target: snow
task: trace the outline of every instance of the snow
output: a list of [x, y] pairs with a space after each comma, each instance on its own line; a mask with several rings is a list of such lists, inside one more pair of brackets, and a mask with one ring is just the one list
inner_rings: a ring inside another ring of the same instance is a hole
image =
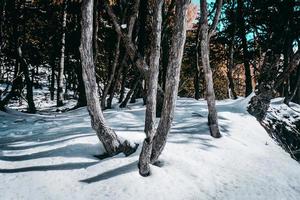
[[[82, 108], [63, 113], [43, 115], [29, 115], [10, 110], [6, 113], [0, 111], [0, 199], [70, 199], [74, 200], [81, 199], [115, 200], [142, 199], [156, 200], [207, 199], [299, 199], [300, 193], [300, 165], [287, 153], [273, 141], [257, 121], [245, 111], [249, 98], [245, 99], [218, 101], [217, 106], [220, 126], [223, 137], [219, 139], [215, 139], [210, 136], [207, 124], [207, 106], [204, 100], [199, 101], [179, 97], [172, 129], [166, 146], [160, 158], [161, 166], [151, 166], [151, 176], [146, 178], [142, 177], [138, 174], [137, 161], [141, 148], [141, 144], [136, 153], [128, 157], [121, 154], [104, 160], [98, 160], [92, 157], [105, 151], [90, 126], [90, 120], [86, 108]], [[142, 143], [144, 136], [144, 117], [145, 109], [142, 105], [142, 99], [135, 104], [131, 104], [125, 109], [114, 109], [105, 111], [105, 117], [110, 126], [114, 128], [118, 135], [133, 142]]]

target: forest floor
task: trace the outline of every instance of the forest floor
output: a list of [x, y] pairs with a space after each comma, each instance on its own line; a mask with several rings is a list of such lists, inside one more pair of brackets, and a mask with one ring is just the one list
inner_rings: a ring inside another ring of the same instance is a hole
[[[81, 199], [114, 200], [153, 200], [231, 199], [251, 199], [255, 200], [278, 199], [298, 200], [300, 196], [300, 164], [294, 160], [271, 138], [260, 124], [250, 115], [246, 111], [247, 99], [230, 100], [218, 101], [219, 121], [223, 138], [215, 139], [210, 136], [207, 124], [207, 109], [205, 100], [198, 101], [179, 97], [172, 129], [165, 149], [160, 158], [162, 166], [151, 166], [151, 176], [146, 178], [139, 176], [137, 162], [141, 148], [140, 144], [137, 152], [128, 157], [121, 154], [114, 157], [98, 161], [94, 156], [104, 152], [103, 147], [100, 143], [90, 125], [90, 119], [85, 107], [75, 110], [59, 114], [46, 112], [36, 115], [26, 114], [11, 110], [0, 113], [0, 199], [7, 200], [26, 199], [35, 200], [51, 199], [55, 200], [64, 199], [77, 200]], [[118, 135], [129, 140], [133, 143], [141, 144], [144, 136], [144, 108], [140, 99], [136, 104], [131, 104], [125, 109], [114, 109], [105, 111], [105, 118]]]

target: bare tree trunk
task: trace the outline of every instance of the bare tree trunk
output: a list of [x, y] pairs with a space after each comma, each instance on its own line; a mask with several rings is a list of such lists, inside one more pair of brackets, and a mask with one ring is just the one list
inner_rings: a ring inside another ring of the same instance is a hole
[[0, 13], [0, 54], [2, 54], [2, 49], [5, 43], [4, 38], [4, 33], [5, 17], [6, 13], [5, 12], [6, 0], [0, 0], [1, 7], [0, 10], [1, 8]]
[[163, 150], [166, 143], [168, 133], [169, 133], [174, 116], [174, 112], [176, 104], [180, 74], [181, 65], [183, 53], [184, 46], [186, 37], [187, 21], [187, 10], [191, 0], [176, 0], [176, 5], [174, 25], [174, 29], [172, 34], [172, 38], [169, 58], [169, 62], [167, 72], [166, 87], [163, 108], [160, 121], [157, 129], [156, 134], [154, 137], [152, 146], [151, 163], [155, 163]]
[[94, 64], [93, 57], [92, 43], [93, 39], [93, 0], [84, 0], [82, 3], [82, 22], [81, 27], [82, 27], [80, 51], [83, 71], [82, 73], [85, 87], [87, 102], [87, 106], [91, 119], [92, 127], [96, 132], [98, 137], [103, 144], [108, 156], [112, 156], [120, 152], [122, 152], [126, 155], [133, 153], [137, 147], [132, 148], [127, 140], [123, 142], [121, 141], [113, 130], [107, 126], [100, 106], [98, 88], [96, 81]]
[[160, 59], [161, 39], [162, 10], [163, 0], [153, 0], [150, 2], [151, 8], [152, 13], [153, 11], [152, 25], [151, 44], [150, 46], [151, 50], [150, 54], [149, 75], [147, 79], [147, 98], [145, 120], [145, 130], [146, 138], [143, 143], [143, 147], [139, 159], [139, 173], [143, 176], [148, 176], [150, 173], [150, 160], [152, 149], [153, 138], [155, 133], [156, 107], [157, 92], [158, 86], [159, 63]]
[[133, 79], [132, 88], [130, 90], [127, 94], [124, 100], [120, 105], [119, 107], [122, 108], [126, 107], [130, 99], [137, 87], [141, 78], [142, 78], [142, 75], [137, 75], [135, 79], [134, 81]]
[[229, 47], [229, 61], [227, 66], [228, 72], [227, 70], [227, 74], [229, 85], [228, 83], [229, 93], [229, 98], [236, 99], [237, 99], [237, 93], [236, 95], [234, 84], [232, 75], [233, 71], [234, 63], [234, 38], [233, 36], [231, 43]]
[[109, 76], [107, 83], [104, 87], [104, 90], [101, 99], [101, 105], [102, 109], [105, 109], [106, 107], [106, 98], [110, 89], [112, 85], [112, 83], [114, 79], [117, 66], [119, 62], [120, 52], [120, 43], [121, 37], [119, 36], [117, 36], [117, 42], [114, 55], [115, 56], [114, 59]]
[[238, 12], [237, 16], [239, 16], [238, 20], [239, 18], [240, 37], [242, 41], [243, 53], [243, 58], [245, 73], [245, 86], [246, 84], [245, 96], [249, 96], [252, 92], [253, 91], [252, 84], [252, 80], [250, 66], [249, 54], [247, 41], [246, 36], [245, 22], [244, 15], [244, 5], [243, 0], [238, 0], [237, 2], [237, 6]]
[[123, 69], [122, 70], [122, 76], [121, 87], [120, 92], [119, 103], [123, 102], [124, 97], [125, 93], [125, 89], [126, 77], [128, 70], [127, 61], [127, 57], [129, 56], [125, 55], [122, 62], [121, 63]]
[[97, 67], [98, 59], [98, 55], [99, 51], [98, 40], [99, 22], [99, 1], [101, 0], [94, 0], [94, 5], [93, 12], [94, 18], [93, 27], [93, 48], [94, 62]]
[[23, 58], [21, 47], [18, 47], [18, 57], [21, 67], [21, 69], [24, 74], [26, 87], [26, 97], [28, 105], [28, 112], [31, 113], [36, 113], [36, 109], [33, 98], [33, 86], [32, 81], [29, 76], [29, 72], [28, 67], [29, 65], [25, 59], [26, 58]]
[[200, 42], [200, 38], [201, 36], [200, 31], [201, 29], [200, 22], [199, 22], [197, 30], [196, 43], [196, 73], [194, 79], [195, 98], [197, 100], [201, 99], [200, 98], [200, 80], [201, 64], [201, 57], [199, 53], [197, 53], [201, 51]]
[[82, 107], [87, 105], [86, 96], [84, 85], [84, 82], [82, 76], [82, 71], [81, 64], [79, 61], [78, 64], [74, 67], [76, 67], [75, 73], [76, 71], [78, 83], [77, 89], [78, 95], [78, 101], [76, 106], [75, 107], [75, 108]]
[[297, 74], [297, 78], [296, 85], [291, 94], [286, 97], [285, 96], [284, 103], [288, 105], [289, 105], [290, 101], [294, 98], [297, 92], [298, 90], [299, 92], [300, 84], [300, 69], [298, 66]]
[[221, 10], [222, 0], [218, 0], [218, 7], [216, 11], [214, 23], [213, 24], [211, 29], [209, 29], [208, 22], [207, 4], [206, 0], [200, 0], [201, 13], [200, 24], [201, 28], [200, 29], [200, 49], [202, 64], [205, 76], [206, 86], [206, 94], [208, 109], [208, 123], [210, 130], [211, 136], [217, 138], [221, 137], [221, 136], [218, 125], [218, 119], [215, 100], [215, 95], [213, 82], [212, 71], [210, 65], [209, 52], [209, 48], [210, 38], [214, 31], [217, 24], [218, 19], [216, 19], [216, 17], [220, 15]]
[[271, 99], [275, 96], [275, 92], [291, 73], [299, 66], [300, 62], [300, 51], [298, 50], [293, 56], [288, 68], [278, 75], [277, 67], [280, 62], [280, 55], [275, 53], [270, 50], [269, 49], [265, 56], [264, 63], [262, 67], [262, 71], [259, 78], [258, 83], [254, 97], [252, 97], [249, 103], [248, 112], [254, 116], [259, 120], [257, 121], [262, 121], [265, 117], [270, 104]]
[[234, 84], [232, 75], [234, 66], [234, 45], [236, 30], [236, 21], [237, 15], [235, 12], [235, 8], [234, 10], [235, 5], [235, 1], [233, 0], [232, 3], [231, 11], [233, 14], [233, 22], [232, 26], [233, 26], [231, 34], [231, 40], [229, 46], [229, 59], [227, 67], [228, 71], [227, 70], [227, 74], [229, 85], [228, 83], [229, 92], [228, 90], [229, 98], [236, 99], [237, 99], [237, 93], [236, 95]]
[[58, 107], [63, 105], [63, 101], [64, 97], [63, 92], [64, 94], [63, 86], [64, 88], [64, 74], [65, 56], [65, 38], [66, 32], [67, 14], [67, 10], [68, 0], [64, 0], [63, 5], [63, 9], [62, 24], [62, 28], [61, 47], [61, 52], [60, 63], [58, 72], [57, 83], [57, 105]]

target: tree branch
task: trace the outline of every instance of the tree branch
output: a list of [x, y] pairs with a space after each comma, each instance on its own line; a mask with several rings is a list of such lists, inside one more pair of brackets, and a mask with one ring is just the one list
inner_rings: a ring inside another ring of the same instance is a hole
[[211, 26], [209, 30], [209, 35], [210, 37], [214, 35], [215, 34], [215, 30], [219, 20], [221, 14], [221, 10], [223, 1], [221, 0], [216, 0], [217, 7], [216, 10], [212, 25]]
[[[146, 76], [148, 71], [149, 67], [145, 61], [145, 60], [138, 52], [136, 47], [132, 41], [131, 36], [130, 38], [131, 33], [125, 34], [123, 32], [120, 25], [119, 24], [116, 16], [106, 0], [105, 2], [104, 0], [104, 5], [106, 9], [107, 13], [110, 17], [112, 21], [116, 32], [121, 38], [123, 42], [127, 53], [132, 61], [144, 76]], [[131, 24], [135, 24], [133, 23], [131, 22]]]

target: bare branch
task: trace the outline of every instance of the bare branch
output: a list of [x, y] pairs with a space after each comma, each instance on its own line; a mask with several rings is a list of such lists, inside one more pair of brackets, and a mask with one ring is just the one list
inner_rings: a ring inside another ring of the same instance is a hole
[[[110, 17], [112, 21], [115, 28], [115, 30], [122, 40], [126, 49], [126, 51], [132, 61], [140, 71], [143, 75], [146, 75], [149, 68], [143, 57], [139, 54], [136, 47], [132, 41], [131, 37], [132, 31], [128, 34], [123, 33], [123, 32], [120, 25], [119, 24], [116, 16], [106, 0], [104, 2], [107, 13]], [[133, 19], [137, 19], [136, 18], [135, 16], [131, 21], [130, 27], [131, 26], [132, 27], [134, 23], [132, 21]]]
[[209, 30], [209, 35], [210, 37], [215, 34], [215, 30], [219, 20], [221, 14], [221, 10], [223, 1], [221, 0], [216, 0], [217, 7], [216, 10], [212, 25], [211, 26]]

